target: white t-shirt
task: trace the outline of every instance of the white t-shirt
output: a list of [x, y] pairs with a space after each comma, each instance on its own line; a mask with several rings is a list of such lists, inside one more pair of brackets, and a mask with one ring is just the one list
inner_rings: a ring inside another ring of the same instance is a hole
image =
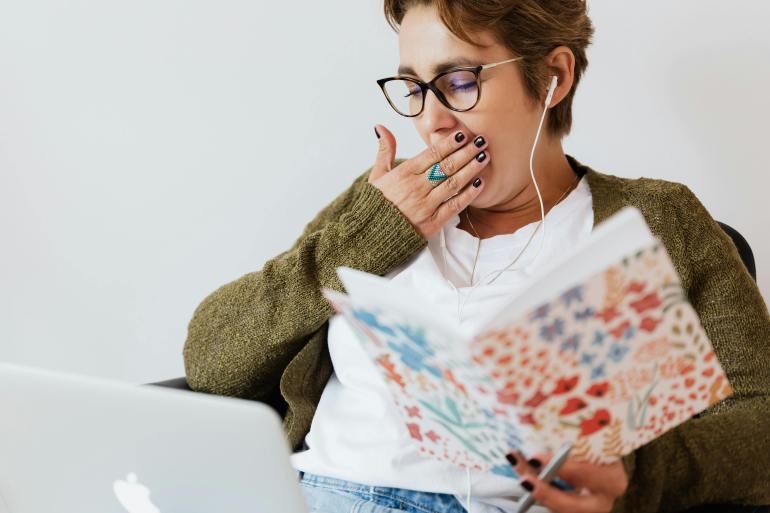
[[[291, 463], [297, 470], [372, 485], [453, 494], [465, 505], [468, 484], [466, 470], [422, 455], [412, 440], [380, 372], [366, 354], [352, 328], [342, 316], [336, 314], [329, 320], [328, 345], [334, 371], [325, 387], [305, 440], [308, 449], [291, 455]], [[592, 197], [586, 180], [582, 177], [576, 188], [546, 214], [544, 243], [540, 251], [544, 229], [540, 228], [512, 270], [502, 273], [493, 283], [476, 287], [463, 305], [460, 326], [463, 330], [476, 328], [479, 314], [499, 308], [526, 283], [532, 273], [588, 236], [593, 228]], [[385, 276], [389, 279], [416, 287], [430, 299], [430, 307], [456, 319], [458, 306], [470, 289], [468, 284], [478, 241], [476, 237], [456, 227], [461, 219], [456, 214], [443, 228], [447, 249], [445, 271], [440, 243], [440, 233], [428, 240], [428, 245], [419, 253]], [[473, 284], [507, 266], [522, 250], [537, 226], [537, 220], [510, 234], [504, 234], [481, 240]], [[525, 493], [517, 481], [496, 474], [471, 471], [470, 478], [473, 513], [498, 512], [492, 503], [506, 511], [515, 511], [517, 497]], [[459, 291], [452, 289], [445, 279], [451, 280]], [[548, 511], [536, 506], [531, 512]]]

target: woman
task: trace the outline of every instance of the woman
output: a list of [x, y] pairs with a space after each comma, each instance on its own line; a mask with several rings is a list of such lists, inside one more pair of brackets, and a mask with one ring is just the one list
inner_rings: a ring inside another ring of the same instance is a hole
[[[411, 159], [395, 159], [396, 139], [383, 125], [375, 127], [380, 146], [375, 163], [311, 221], [292, 247], [254, 271], [212, 292], [194, 312], [184, 350], [187, 379], [192, 389], [265, 401], [283, 413], [285, 432], [296, 451], [292, 459], [311, 510], [329, 513], [340, 511], [465, 511], [466, 484], [472, 485], [472, 511], [512, 511], [517, 497], [530, 489], [541, 506], [555, 512], [676, 511], [704, 503], [770, 504], [770, 372], [765, 360], [770, 349], [770, 317], [759, 291], [729, 239], [685, 185], [653, 179], [627, 179], [600, 173], [564, 154], [560, 141], [571, 129], [571, 102], [587, 62], [585, 51], [594, 31], [582, 0], [505, 1], [385, 0], [386, 17], [399, 32], [401, 65], [397, 79], [379, 81], [391, 106], [411, 119], [428, 148]], [[348, 327], [319, 293], [322, 286], [344, 291], [334, 269], [343, 265], [417, 285], [435, 301], [430, 306], [457, 316], [462, 325], [473, 326], [477, 315], [516, 293], [530, 274], [589, 235], [596, 225], [625, 205], [637, 206], [669, 252], [734, 389], [734, 395], [611, 465], [591, 465], [569, 459], [559, 475], [581, 492], [568, 492], [540, 482], [535, 474], [551, 455], [544, 454], [527, 461], [518, 453], [509, 458], [523, 479], [520, 483], [498, 476], [470, 473], [418, 455], [382, 382]]]

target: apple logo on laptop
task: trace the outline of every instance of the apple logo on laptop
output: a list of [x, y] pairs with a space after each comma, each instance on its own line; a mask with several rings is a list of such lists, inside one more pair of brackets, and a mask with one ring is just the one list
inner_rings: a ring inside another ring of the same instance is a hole
[[160, 513], [160, 511], [151, 501], [149, 497], [151, 491], [147, 487], [139, 483], [135, 473], [129, 472], [127, 476], [126, 480], [116, 480], [113, 484], [113, 489], [116, 496], [121, 504], [128, 513]]

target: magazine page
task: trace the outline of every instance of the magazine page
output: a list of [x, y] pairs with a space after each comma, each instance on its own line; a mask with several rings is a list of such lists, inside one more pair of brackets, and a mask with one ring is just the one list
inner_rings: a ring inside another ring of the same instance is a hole
[[514, 478], [518, 476], [504, 456], [513, 449], [528, 450], [522, 444], [529, 427], [520, 425], [517, 416], [497, 407], [491, 393], [494, 383], [490, 376], [484, 374], [482, 368], [471, 361], [467, 349], [467, 340], [446, 329], [440, 318], [432, 318], [424, 313], [424, 301], [417, 310], [401, 293], [379, 284], [374, 295], [371, 289], [360, 295], [355, 285], [348, 290], [355, 290], [349, 296], [327, 288], [321, 289], [325, 297], [353, 328], [366, 351], [385, 380], [411, 438], [425, 456], [450, 462], [462, 468], [469, 467]]
[[479, 333], [470, 343], [472, 360], [493, 378], [497, 406], [533, 429], [532, 436], [548, 450], [555, 451], [564, 441], [573, 443], [572, 457], [598, 463], [610, 462], [657, 437], [731, 394], [731, 388], [695, 311], [683, 291], [677, 274], [664, 246], [654, 239], [650, 244], [625, 256], [582, 282], [531, 308], [513, 320], [507, 320]]

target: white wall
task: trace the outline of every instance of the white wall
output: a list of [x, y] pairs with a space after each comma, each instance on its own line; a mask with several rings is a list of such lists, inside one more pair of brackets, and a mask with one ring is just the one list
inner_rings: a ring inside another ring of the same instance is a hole
[[[380, 0], [290, 3], [239, 1], [1, 1], [0, 11], [0, 360], [121, 379], [138, 383], [183, 375], [181, 352], [190, 315], [201, 300], [217, 287], [255, 269], [291, 244], [309, 219], [373, 162], [377, 146], [372, 126], [382, 122], [397, 134], [400, 157], [410, 157], [423, 149], [410, 121], [390, 112], [374, 80], [393, 73], [398, 64], [397, 37], [383, 20]], [[687, 183], [717, 218], [737, 227], [754, 247], [763, 297], [770, 297], [770, 248], [765, 120], [770, 116], [770, 33], [763, 31], [770, 5], [764, 1], [654, 0], [642, 3], [592, 0], [589, 7], [597, 29], [595, 45], [589, 50], [590, 67], [576, 99], [574, 132], [565, 142], [565, 149], [597, 170], [624, 176], [653, 176]]]

